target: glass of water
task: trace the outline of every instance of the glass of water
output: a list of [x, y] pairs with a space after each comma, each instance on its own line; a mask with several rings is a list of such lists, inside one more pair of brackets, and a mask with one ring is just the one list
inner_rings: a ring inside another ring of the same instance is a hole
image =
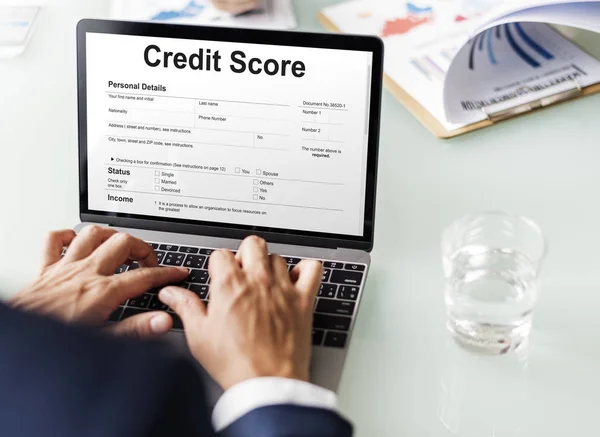
[[529, 219], [498, 212], [468, 215], [458, 220], [445, 229], [442, 240], [443, 265], [445, 277], [445, 296], [448, 318], [447, 326], [458, 344], [470, 350], [487, 354], [502, 354], [516, 349], [526, 342], [531, 331], [532, 311], [537, 300], [541, 267], [547, 251], [545, 239], [539, 226]]

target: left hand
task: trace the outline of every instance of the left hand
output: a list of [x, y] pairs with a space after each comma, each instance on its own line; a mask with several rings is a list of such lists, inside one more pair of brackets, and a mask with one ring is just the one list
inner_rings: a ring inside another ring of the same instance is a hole
[[[13, 297], [8, 304], [16, 308], [46, 314], [70, 323], [81, 323], [98, 326], [103, 325], [114, 310], [126, 300], [140, 295], [152, 288], [183, 281], [188, 274], [188, 269], [171, 267], [159, 267], [153, 248], [143, 241], [113, 229], [91, 225], [84, 228], [78, 236], [71, 230], [56, 231], [48, 235], [43, 252], [41, 272], [36, 280]], [[112, 331], [141, 337], [164, 334], [172, 327], [172, 318], [165, 312], [148, 312], [127, 319], [110, 327]], [[143, 268], [114, 275], [118, 266], [132, 260], [138, 261]], [[61, 258], [63, 247], [68, 247], [65, 256]]]

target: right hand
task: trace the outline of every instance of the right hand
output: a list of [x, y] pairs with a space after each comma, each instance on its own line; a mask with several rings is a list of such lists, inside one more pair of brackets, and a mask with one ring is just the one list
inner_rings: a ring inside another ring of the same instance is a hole
[[160, 292], [159, 298], [182, 318], [188, 344], [193, 355], [225, 390], [245, 380], [265, 376], [276, 376], [308, 381], [311, 350], [312, 323], [314, 303], [321, 280], [323, 267], [319, 261], [303, 260], [289, 274], [286, 263], [280, 256], [268, 255], [266, 242], [258, 237], [249, 237], [242, 243], [236, 256], [228, 250], [215, 251], [211, 256], [209, 267], [211, 279], [210, 304], [207, 308], [199, 298], [189, 290], [176, 287], [167, 287]]
[[257, 8], [258, 4], [257, 0], [213, 0], [213, 3], [216, 8], [227, 12], [233, 15], [237, 15]]

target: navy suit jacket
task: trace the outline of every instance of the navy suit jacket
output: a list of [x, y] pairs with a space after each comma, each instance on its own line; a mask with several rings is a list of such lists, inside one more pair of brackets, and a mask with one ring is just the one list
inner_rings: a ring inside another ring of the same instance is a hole
[[286, 405], [259, 408], [247, 414], [217, 434], [213, 430], [204, 396], [204, 388], [195, 368], [187, 359], [170, 353], [165, 347], [155, 343], [113, 338], [94, 330], [64, 325], [48, 318], [16, 311], [0, 304], [0, 435], [10, 437], [212, 437], [346, 437], [352, 436], [352, 426], [336, 413], [320, 409]]

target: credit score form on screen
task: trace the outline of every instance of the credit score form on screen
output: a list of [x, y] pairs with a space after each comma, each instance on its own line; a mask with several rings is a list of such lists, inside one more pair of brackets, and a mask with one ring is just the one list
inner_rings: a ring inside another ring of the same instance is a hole
[[368, 52], [225, 42], [87, 33], [87, 78], [88, 204], [90, 210], [148, 216], [359, 236], [363, 235], [372, 54]]

